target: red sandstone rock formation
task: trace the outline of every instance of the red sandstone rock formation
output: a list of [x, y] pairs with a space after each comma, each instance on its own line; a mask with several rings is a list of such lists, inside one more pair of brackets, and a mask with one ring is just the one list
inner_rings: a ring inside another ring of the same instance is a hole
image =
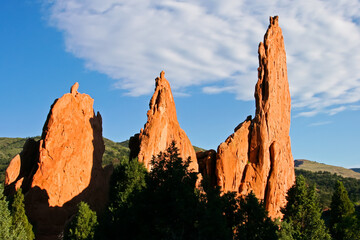
[[196, 152], [197, 161], [199, 166], [199, 170], [202, 174], [202, 176], [206, 176], [210, 179], [208, 179], [210, 185], [215, 186], [217, 183], [217, 179], [215, 174], [216, 168], [216, 158], [217, 154], [215, 150], [212, 149], [207, 151], [201, 152]]
[[[5, 175], [5, 184], [6, 186], [11, 184], [11, 183], [15, 182], [18, 177], [20, 173], [21, 163], [21, 159], [19, 154], [12, 159], [9, 165], [6, 170]], [[18, 187], [15, 189], [17, 190], [20, 188]]]
[[107, 201], [108, 183], [112, 168], [102, 169], [102, 158], [105, 148], [102, 136], [102, 120], [100, 114], [94, 115], [93, 100], [88, 94], [81, 94], [77, 92], [78, 85], [77, 83], [71, 88], [71, 92], [56, 100], [52, 106], [44, 127], [40, 142], [25, 143], [23, 152], [12, 160], [6, 172], [6, 184], [8, 189], [22, 187], [24, 191], [27, 214], [37, 230], [37, 239], [57, 239], [57, 235], [61, 233], [67, 220], [75, 213], [77, 204], [81, 201], [87, 201], [93, 209], [100, 210]]
[[130, 139], [129, 146], [131, 150], [130, 157], [138, 157], [138, 161], [143, 162], [149, 171], [151, 168], [151, 160], [153, 156], [157, 156], [161, 151], [164, 152], [169, 146], [172, 141], [175, 141], [182, 159], [186, 159], [190, 156], [192, 161], [190, 165], [190, 169], [194, 169], [197, 173], [198, 167], [195, 151], [190, 141], [183, 130], [181, 129], [177, 119], [175, 104], [169, 83], [164, 76], [164, 71], [161, 71], [160, 78], [156, 78], [156, 84], [155, 91], [150, 101], [149, 105], [150, 109], [147, 113], [148, 120], [141, 132]]
[[289, 134], [291, 101], [287, 77], [286, 56], [283, 38], [281, 29], [278, 25], [278, 16], [270, 18], [270, 24], [264, 38], [264, 43], [260, 43], [258, 52], [259, 56], [258, 81], [255, 88], [256, 108], [256, 114], [254, 120], [248, 119], [239, 125], [228, 139], [218, 147], [216, 163], [216, 169], [217, 183], [225, 191], [235, 191], [244, 195], [253, 191], [259, 199], [264, 199], [270, 216], [274, 218], [281, 216], [280, 208], [286, 204], [285, 197], [288, 189], [293, 185], [295, 178], [294, 171], [294, 167]]

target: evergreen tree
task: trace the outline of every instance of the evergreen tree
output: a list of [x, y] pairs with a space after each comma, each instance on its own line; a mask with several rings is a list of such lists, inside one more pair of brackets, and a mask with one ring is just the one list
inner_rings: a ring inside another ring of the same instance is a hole
[[347, 192], [342, 182], [338, 180], [335, 187], [335, 191], [332, 197], [330, 216], [330, 228], [333, 238], [337, 240], [351, 239], [355, 239], [355, 235], [358, 235], [354, 231], [359, 231], [357, 227], [357, 219], [354, 213], [355, 211], [354, 204], [350, 200]]
[[132, 198], [143, 189], [146, 185], [145, 178], [147, 171], [143, 164], [138, 162], [137, 160], [123, 160], [120, 165], [115, 168], [111, 178], [110, 189], [110, 196], [109, 213], [112, 217], [111, 222], [113, 224], [118, 224], [122, 217], [121, 212], [126, 208], [130, 208], [133, 203]]
[[133, 234], [130, 230], [132, 227], [130, 223], [132, 219], [135, 221], [133, 212], [136, 206], [133, 206], [142, 191], [146, 186], [145, 178], [147, 173], [147, 171], [143, 164], [138, 162], [137, 159], [130, 160], [126, 159], [121, 161], [119, 165], [115, 168], [111, 178], [110, 185], [109, 204], [108, 209], [104, 217], [100, 221], [100, 225], [97, 234], [99, 239], [116, 239], [120, 235], [122, 235], [124, 239], [130, 239], [126, 236], [126, 232]]
[[278, 229], [277, 225], [272, 221], [267, 212], [264, 205], [263, 201], [259, 202], [254, 193], [250, 192], [245, 198], [240, 198], [240, 208], [238, 212], [239, 216], [239, 223], [236, 229], [236, 239], [251, 240], [261, 240], [265, 239], [270, 240], [277, 240], [277, 235], [276, 233]]
[[292, 225], [292, 224], [287, 221], [283, 221], [279, 224], [280, 226], [280, 228], [278, 232], [277, 231], [278, 239], [283, 240], [294, 240], [293, 236], [294, 234], [294, 229]]
[[321, 209], [319, 205], [319, 201], [317, 195], [314, 185], [310, 187], [307, 186], [304, 177], [301, 175], [296, 178], [296, 185], [289, 189], [287, 197], [287, 206], [281, 211], [284, 215], [283, 219], [285, 226], [283, 232], [279, 235], [282, 235], [283, 239], [306, 240], [330, 240], [331, 238], [325, 226], [324, 222], [321, 218]]
[[355, 213], [345, 216], [341, 222], [336, 224], [335, 225], [337, 229], [341, 229], [341, 232], [337, 231], [338, 235], [340, 233], [342, 234], [334, 237], [334, 239], [353, 240], [360, 240], [360, 221], [358, 217], [357, 217]]
[[139, 192], [146, 186], [145, 178], [147, 171], [143, 164], [134, 159], [135, 160], [124, 160], [115, 168], [111, 178], [110, 189], [110, 212], [116, 211], [116, 208], [125, 206], [131, 204], [130, 199], [134, 193]]
[[95, 230], [98, 224], [97, 219], [96, 212], [92, 211], [87, 203], [81, 202], [78, 205], [78, 211], [74, 217], [69, 224], [68, 228], [66, 230], [64, 235], [64, 239], [69, 240], [90, 240], [94, 239], [95, 234]]
[[199, 216], [199, 239], [214, 240], [223, 239], [221, 240], [232, 239], [232, 233], [233, 235], [232, 227], [227, 222], [227, 218], [225, 213], [231, 203], [227, 197], [221, 196], [220, 189], [218, 186], [214, 187], [210, 186], [208, 179], [205, 175], [202, 183], [202, 187], [204, 191], [201, 193], [200, 200], [201, 204]]
[[184, 160], [180, 157], [174, 141], [166, 151], [161, 153], [152, 159], [152, 169], [146, 179], [146, 188], [134, 198], [134, 202], [126, 215], [126, 225], [123, 235], [125, 239], [184, 239], [189, 240], [198, 238], [199, 195], [195, 187], [197, 179], [197, 174], [189, 170], [190, 159]]
[[12, 219], [12, 223], [13, 229], [17, 236], [17, 239], [26, 240], [33, 240], [35, 237], [32, 228], [33, 228], [31, 224], [29, 222], [27, 217], [25, 213], [24, 196], [22, 193], [22, 189], [21, 188], [15, 193], [14, 197], [11, 210]]
[[14, 234], [12, 230], [12, 220], [9, 209], [8, 208], [8, 203], [5, 198], [3, 194], [3, 186], [4, 185], [0, 184], [0, 239], [14, 239]]
[[240, 221], [240, 215], [238, 214], [239, 208], [239, 200], [240, 199], [236, 198], [237, 193], [235, 192], [227, 192], [222, 195], [222, 198], [224, 209], [223, 211], [226, 219], [227, 227], [231, 230], [232, 234], [236, 232], [236, 228], [237, 226]]
[[152, 169], [147, 180], [146, 198], [150, 203], [148, 211], [148, 216], [151, 220], [147, 227], [150, 227], [153, 234], [154, 239], [197, 239], [197, 227], [196, 223], [198, 218], [199, 200], [199, 195], [196, 189], [197, 173], [190, 171], [189, 167], [191, 160], [190, 158], [183, 160], [179, 155], [175, 142], [172, 142], [166, 152], [160, 153], [157, 157], [152, 159]]

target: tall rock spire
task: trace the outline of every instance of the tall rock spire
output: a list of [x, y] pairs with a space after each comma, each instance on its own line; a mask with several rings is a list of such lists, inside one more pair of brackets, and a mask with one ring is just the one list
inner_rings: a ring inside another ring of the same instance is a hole
[[149, 171], [151, 168], [151, 160], [153, 156], [157, 156], [161, 151], [164, 152], [169, 147], [171, 142], [175, 141], [176, 145], [179, 150], [180, 157], [184, 160], [191, 156], [190, 169], [194, 169], [197, 173], [198, 167], [195, 151], [190, 141], [184, 131], [181, 129], [177, 119], [176, 108], [169, 82], [166, 80], [164, 71], [162, 71], [159, 77], [155, 79], [155, 91], [149, 103], [149, 109], [147, 113], [147, 121], [144, 127], [140, 132], [130, 139], [129, 146], [131, 150], [130, 157], [138, 157], [138, 161], [143, 162]]
[[289, 134], [290, 128], [290, 121], [291, 101], [287, 76], [286, 55], [282, 31], [278, 24], [278, 16], [270, 18], [270, 25], [264, 37], [264, 42], [259, 44], [259, 57], [258, 80], [255, 88], [256, 108], [256, 115], [254, 119], [249, 152], [249, 160], [251, 163], [247, 175], [244, 179], [242, 190], [250, 191], [251, 185], [262, 185], [266, 187], [254, 191], [261, 199], [265, 199], [266, 207], [270, 214], [276, 216], [280, 216], [280, 207], [283, 207], [286, 202], [285, 196], [288, 189], [293, 185], [295, 178], [293, 157], [291, 151], [291, 146]]
[[289, 134], [290, 126], [290, 119], [291, 101], [287, 76], [286, 56], [282, 31], [278, 24], [278, 16], [270, 17], [270, 24], [264, 38], [264, 42], [259, 44], [259, 57], [258, 80], [255, 88], [256, 108], [256, 114], [254, 119], [249, 118], [234, 129], [234, 133], [223, 143], [218, 147], [216, 159], [216, 168], [215, 172], [217, 183], [225, 191], [235, 191], [244, 196], [253, 190], [257, 197], [264, 200], [266, 204], [266, 208], [273, 218], [282, 216], [280, 210], [286, 203], [286, 194], [288, 190], [293, 184], [295, 180], [294, 167]]
[[78, 85], [77, 83], [71, 88], [71, 92], [54, 101], [43, 128], [41, 139], [37, 142], [30, 139], [25, 143], [23, 151], [12, 160], [6, 172], [7, 177], [5, 185], [9, 193], [21, 186], [25, 195], [25, 202], [27, 214], [31, 222], [36, 228], [36, 239], [56, 239], [63, 230], [66, 222], [77, 210], [76, 205], [81, 201], [88, 202], [94, 211], [104, 208], [107, 200], [109, 181], [113, 167], [102, 169], [102, 158], [105, 148], [102, 136], [102, 119], [99, 113], [95, 114], [93, 108], [93, 99], [88, 95], [77, 92]]

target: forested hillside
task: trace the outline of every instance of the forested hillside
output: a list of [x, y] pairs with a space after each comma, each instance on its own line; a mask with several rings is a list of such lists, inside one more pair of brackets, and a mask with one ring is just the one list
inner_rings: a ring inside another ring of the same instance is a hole
[[330, 207], [331, 199], [332, 193], [333, 195], [335, 185], [337, 181], [343, 182], [344, 186], [347, 190], [350, 198], [355, 204], [360, 204], [360, 180], [353, 178], [345, 178], [341, 176], [327, 172], [323, 171], [313, 172], [299, 169], [295, 169], [296, 176], [303, 175], [307, 181], [310, 185], [315, 184], [317, 192], [318, 192], [321, 205], [325, 209]]

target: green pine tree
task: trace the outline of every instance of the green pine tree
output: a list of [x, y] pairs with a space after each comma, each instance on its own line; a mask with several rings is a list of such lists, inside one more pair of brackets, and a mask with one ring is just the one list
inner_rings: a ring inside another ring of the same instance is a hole
[[330, 227], [331, 233], [334, 239], [339, 240], [351, 239], [355, 239], [356, 235], [357, 235], [356, 231], [359, 232], [358, 227], [357, 228], [358, 223], [357, 219], [354, 213], [355, 211], [354, 205], [349, 198], [346, 189], [341, 181], [337, 181], [335, 187], [335, 191], [332, 197], [330, 216]]
[[200, 203], [199, 198], [199, 194], [196, 189], [197, 173], [193, 172], [189, 170], [190, 159], [184, 160], [180, 157], [174, 141], [166, 151], [153, 158], [152, 163], [152, 168], [146, 178], [146, 187], [138, 194], [134, 197], [132, 207], [125, 212], [126, 220], [123, 233], [120, 235], [124, 239], [183, 239], [185, 240], [198, 239], [198, 230], [199, 208]]
[[322, 211], [319, 205], [318, 197], [314, 186], [308, 187], [303, 176], [301, 175], [296, 178], [296, 184], [288, 190], [287, 205], [282, 211], [284, 215], [283, 220], [285, 225], [282, 228], [282, 239], [307, 240], [330, 240], [331, 238], [321, 217], [321, 213]]
[[69, 224], [69, 225], [65, 232], [64, 237], [65, 240], [90, 240], [94, 239], [96, 227], [98, 225], [96, 212], [92, 211], [87, 203], [81, 201], [78, 205], [78, 210], [76, 214]]
[[199, 228], [199, 240], [216, 240], [220, 239], [224, 240], [229, 239], [233, 239], [232, 237], [233, 233], [232, 228], [227, 222], [227, 218], [225, 214], [226, 209], [230, 206], [227, 205], [232, 204], [225, 197], [221, 195], [220, 187], [215, 187], [211, 186], [209, 181], [207, 177], [205, 176], [202, 182], [203, 191], [200, 196], [200, 201]]
[[283, 240], [294, 240], [293, 236], [294, 234], [294, 229], [292, 225], [292, 224], [287, 221], [283, 221], [279, 224], [280, 226], [280, 228], [278, 232], [278, 239]]
[[14, 234], [12, 230], [12, 218], [10, 212], [8, 208], [8, 203], [5, 198], [3, 194], [3, 184], [0, 184], [0, 239], [14, 239]]
[[115, 168], [111, 178], [110, 184], [109, 205], [106, 213], [100, 221], [100, 225], [98, 230], [97, 235], [101, 235], [101, 238], [108, 239], [115, 239], [120, 235], [124, 236], [125, 232], [129, 231], [131, 225], [129, 219], [135, 215], [131, 211], [135, 208], [133, 205], [137, 200], [138, 196], [146, 186], [145, 180], [147, 173], [147, 171], [143, 164], [139, 162], [135, 159], [131, 160], [126, 159], [121, 161], [119, 165]]
[[356, 214], [354, 213], [344, 217], [344, 218], [341, 223], [338, 224], [338, 228], [342, 228], [342, 234], [343, 234], [341, 239], [348, 240], [360, 240], [360, 220]]
[[240, 221], [240, 215], [238, 214], [239, 208], [239, 200], [240, 199], [236, 198], [237, 193], [235, 192], [227, 192], [222, 195], [222, 200], [224, 208], [223, 212], [225, 216], [227, 225], [230, 230], [231, 228], [231, 232], [234, 233], [236, 232], [236, 228], [238, 224]]
[[268, 215], [264, 205], [263, 201], [259, 202], [254, 193], [250, 192], [245, 198], [240, 198], [240, 208], [238, 212], [239, 216], [239, 224], [236, 228], [236, 239], [253, 240], [261, 240], [265, 239], [270, 240], [274, 240], [278, 239], [277, 234], [278, 227], [271, 219]]
[[21, 188], [15, 193], [11, 209], [12, 220], [12, 224], [13, 228], [16, 233], [18, 239], [25, 240], [32, 240], [35, 238], [32, 225], [30, 224], [27, 217], [25, 213], [24, 196], [22, 193], [22, 189]]
[[154, 234], [154, 239], [196, 239], [197, 231], [197, 224], [199, 204], [199, 196], [196, 189], [197, 173], [190, 171], [189, 166], [191, 161], [190, 157], [184, 161], [179, 155], [178, 149], [173, 141], [166, 151], [153, 158], [152, 163], [152, 168], [147, 181], [146, 197], [150, 200], [151, 206], [149, 210], [151, 221], [150, 225]]
[[137, 160], [124, 160], [115, 168], [111, 178], [110, 187], [110, 202], [109, 206], [110, 214], [114, 215], [114, 219], [117, 211], [121, 211], [122, 208], [130, 208], [132, 203], [131, 199], [134, 195], [142, 190], [146, 185], [145, 178], [147, 171], [143, 164], [138, 162]]

